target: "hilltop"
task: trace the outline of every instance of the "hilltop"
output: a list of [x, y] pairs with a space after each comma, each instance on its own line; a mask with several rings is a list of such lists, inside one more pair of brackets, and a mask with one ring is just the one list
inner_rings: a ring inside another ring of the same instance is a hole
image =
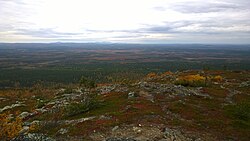
[[67, 85], [52, 87], [45, 87], [37, 85], [32, 88], [14, 88], [0, 91], [1, 133], [0, 135], [1, 139], [11, 139], [15, 141], [22, 140], [79, 140], [134, 141], [159, 140], [163, 141], [178, 140], [194, 140], [198, 141], [203, 140], [248, 140], [250, 128], [250, 94], [250, 71], [183, 71], [181, 72], [149, 73], [142, 79], [127, 83], [104, 83], [94, 84], [94, 82], [86, 79], [81, 79], [80, 85]]

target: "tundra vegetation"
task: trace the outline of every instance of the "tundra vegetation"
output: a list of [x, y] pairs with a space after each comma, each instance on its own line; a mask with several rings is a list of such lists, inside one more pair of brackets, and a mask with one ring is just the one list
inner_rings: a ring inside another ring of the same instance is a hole
[[0, 90], [1, 105], [0, 138], [2, 140], [42, 139], [53, 140], [106, 140], [131, 138], [139, 141], [145, 139], [151, 140], [162, 139], [171, 139], [174, 137], [180, 140], [202, 139], [203, 140], [248, 140], [250, 128], [250, 102], [249, 89], [250, 71], [233, 71], [191, 70], [173, 72], [169, 71], [161, 72], [150, 72], [141, 79], [128, 81], [113, 82], [107, 83], [98, 83], [86, 77], [79, 77], [78, 84], [45, 86], [37, 84], [33, 87], [27, 88], [13, 88]]

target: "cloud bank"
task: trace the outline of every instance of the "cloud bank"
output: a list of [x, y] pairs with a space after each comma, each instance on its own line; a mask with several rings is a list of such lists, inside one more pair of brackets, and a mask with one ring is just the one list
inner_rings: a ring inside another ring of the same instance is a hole
[[201, 0], [128, 0], [106, 0], [102, 1], [96, 0], [42, 0], [0, 0], [0, 42], [56, 42], [60, 41], [73, 42], [114, 42], [137, 43], [225, 43], [246, 44], [250, 44], [250, 0], [209, 0], [205, 1]]

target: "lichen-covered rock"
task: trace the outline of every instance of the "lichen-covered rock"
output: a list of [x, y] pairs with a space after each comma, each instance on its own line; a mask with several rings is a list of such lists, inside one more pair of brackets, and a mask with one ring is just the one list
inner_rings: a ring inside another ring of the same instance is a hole
[[111, 137], [113, 138], [109, 138], [105, 140], [107, 141], [137, 141], [135, 139], [127, 138]]
[[68, 130], [64, 128], [62, 128], [57, 132], [60, 134], [64, 134], [68, 133]]
[[44, 134], [32, 133], [27, 133], [29, 134], [24, 134], [17, 137], [11, 140], [12, 141], [55, 141], [55, 139], [53, 139]]
[[242, 82], [239, 86], [240, 87], [249, 87], [250, 85], [250, 81], [244, 81], [246, 82]]
[[134, 98], [135, 97], [135, 93], [133, 92], [129, 92], [128, 94], [128, 98]]
[[23, 119], [29, 116], [31, 114], [27, 112], [23, 112], [18, 116]]

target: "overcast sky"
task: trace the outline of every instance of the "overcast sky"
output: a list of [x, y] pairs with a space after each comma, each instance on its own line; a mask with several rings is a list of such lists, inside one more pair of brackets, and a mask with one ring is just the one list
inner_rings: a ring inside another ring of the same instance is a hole
[[219, 43], [250, 44], [250, 0], [0, 0], [0, 42], [111, 42], [134, 43]]

